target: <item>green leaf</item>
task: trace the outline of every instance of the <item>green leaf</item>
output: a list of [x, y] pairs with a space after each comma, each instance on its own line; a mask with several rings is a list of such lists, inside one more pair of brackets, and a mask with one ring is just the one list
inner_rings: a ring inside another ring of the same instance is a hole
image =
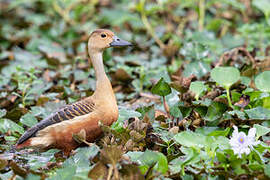
[[266, 175], [270, 178], [270, 164], [266, 164], [264, 167], [264, 171]]
[[184, 155], [174, 159], [171, 161], [170, 162], [170, 171], [174, 174], [179, 173], [181, 170], [183, 174], [185, 166], [190, 165], [196, 165], [200, 160], [200, 153], [196, 148], [190, 147], [192, 148], [187, 148], [182, 146], [180, 149]]
[[270, 92], [270, 71], [264, 71], [255, 78], [255, 84], [257, 88], [261, 91], [266, 92]]
[[63, 163], [63, 167], [72, 167], [75, 163], [76, 165], [76, 172], [74, 176], [75, 178], [80, 179], [87, 179], [89, 170], [90, 170], [90, 163], [89, 159], [91, 159], [95, 157], [99, 152], [100, 148], [97, 146], [94, 145], [90, 147], [85, 147], [77, 148], [76, 150], [76, 154], [73, 156], [72, 156]]
[[223, 163], [227, 163], [227, 159], [223, 152], [218, 152], [217, 151], [216, 156], [219, 162]]
[[17, 139], [13, 136], [6, 136], [3, 138], [7, 141], [10, 141], [13, 142], [11, 141], [15, 142], [16, 140]]
[[265, 15], [267, 17], [269, 17], [270, 15], [270, 4], [269, 0], [254, 0], [256, 1], [252, 1], [252, 5], [256, 7], [262, 11]]
[[254, 128], [256, 128], [256, 135], [257, 139], [262, 136], [270, 132], [270, 128], [264, 126], [258, 125], [260, 124], [256, 124], [255, 123]]
[[171, 107], [170, 108], [170, 114], [174, 117], [180, 117], [181, 116], [181, 112], [178, 106], [179, 105], [175, 105]]
[[143, 164], [150, 166], [153, 166], [157, 161], [158, 155], [156, 154], [157, 153], [149, 150], [146, 150], [140, 157], [139, 159], [141, 160]]
[[209, 145], [214, 149], [218, 148], [222, 150], [229, 149], [231, 147], [229, 143], [229, 139], [223, 136], [220, 136], [216, 137], [214, 141]]
[[207, 144], [206, 136], [205, 136], [201, 134], [190, 131], [184, 131], [179, 133], [174, 136], [174, 140], [178, 143], [184, 146], [189, 147], [197, 147], [201, 148], [206, 146]]
[[12, 132], [20, 132], [18, 133], [22, 134], [24, 133], [24, 129], [20, 126], [14, 122], [8, 119], [0, 119], [0, 132], [4, 133], [8, 132], [9, 129]]
[[192, 62], [186, 65], [185, 68], [184, 72], [183, 73], [184, 77], [188, 77], [192, 75], [193, 74], [198, 78], [200, 78], [209, 72], [211, 69], [209, 65], [210, 64], [204, 63], [206, 62], [197, 61], [196, 62]]
[[245, 114], [244, 112], [238, 110], [234, 110], [233, 111], [229, 111], [225, 112], [231, 115], [235, 115], [239, 118], [243, 120], [245, 120], [246, 119]]
[[156, 152], [158, 156], [157, 159], [158, 157], [158, 162], [156, 166], [153, 168], [160, 172], [164, 174], [168, 171], [168, 163], [167, 158], [163, 153], [157, 152]]
[[20, 118], [20, 122], [25, 125], [29, 127], [31, 127], [38, 123], [37, 119], [32, 114], [28, 113], [24, 115]]
[[31, 173], [29, 175], [28, 173], [26, 180], [40, 180], [40, 176], [39, 175], [35, 175]]
[[153, 86], [151, 90], [152, 93], [160, 96], [166, 96], [171, 93], [171, 89], [168, 83], [163, 80], [165, 79], [161, 78], [156, 85]]
[[141, 113], [137, 111], [132, 110], [127, 108], [121, 108], [123, 107], [119, 108], [119, 115], [118, 120], [110, 127], [113, 129], [119, 132], [123, 130], [123, 123], [126, 119], [127, 120], [132, 117], [140, 117], [141, 115]]
[[263, 103], [263, 107], [269, 109], [270, 111], [270, 97], [266, 97], [262, 99]]
[[256, 108], [245, 110], [244, 109], [245, 114], [246, 112], [247, 114], [250, 119], [263, 120], [270, 120], [270, 110], [268, 109], [262, 108], [264, 107], [256, 107]]
[[0, 109], [0, 118], [4, 117], [5, 116], [7, 111], [4, 109]]
[[128, 152], [127, 154], [131, 159], [133, 161], [140, 163], [143, 170], [146, 171], [147, 171], [148, 168], [154, 165], [154, 169], [164, 174], [168, 171], [168, 162], [166, 156], [165, 157], [162, 153], [149, 150], [144, 151], [146, 152]]
[[212, 132], [207, 135], [209, 136], [227, 136], [229, 134], [230, 130], [231, 129], [227, 127], [225, 130], [218, 130], [212, 131]]
[[228, 107], [224, 104], [219, 102], [215, 102], [215, 100], [209, 107], [207, 113], [205, 117], [204, 117], [206, 121], [214, 121], [221, 117], [226, 110], [227, 108]]
[[29, 165], [31, 170], [36, 170], [40, 168], [45, 166], [47, 163], [51, 161], [51, 162], [55, 161], [55, 159], [54, 155], [57, 151], [58, 152], [60, 151], [56, 149], [51, 149], [45, 152], [43, 152], [39, 154], [29, 154], [25, 157], [24, 157], [26, 161], [27, 159], [27, 164]]
[[215, 67], [211, 72], [211, 78], [219, 84], [225, 87], [226, 88], [228, 88], [240, 79], [240, 73], [238, 69], [233, 67]]
[[184, 118], [190, 115], [190, 114], [192, 110], [192, 108], [184, 106], [179, 106], [180, 112], [181, 110], [182, 118]]
[[249, 86], [249, 85], [251, 81], [251, 79], [250, 78], [245, 76], [241, 76], [241, 83], [245, 85], [245, 86]]
[[200, 95], [201, 95], [202, 92], [206, 90], [206, 87], [202, 81], [195, 81], [197, 82], [192, 82], [190, 85], [190, 86], [189, 90], [193, 92], [194, 94], [195, 92], [195, 96], [196, 100], [198, 100]]
[[72, 164], [74, 165], [67, 166], [63, 168], [56, 170], [56, 171], [53, 176], [49, 177], [48, 180], [54, 180], [59, 179], [72, 180], [75, 174], [76, 174], [76, 170], [77, 168], [76, 164]]

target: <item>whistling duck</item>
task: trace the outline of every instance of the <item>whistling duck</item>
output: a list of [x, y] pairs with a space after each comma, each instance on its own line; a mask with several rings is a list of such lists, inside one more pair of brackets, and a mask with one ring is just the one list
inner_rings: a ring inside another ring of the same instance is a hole
[[72, 104], [63, 107], [45, 119], [41, 121], [29, 129], [21, 136], [16, 145], [17, 150], [18, 149], [26, 147], [53, 148], [61, 149], [66, 154], [80, 145], [73, 139], [73, 134], [78, 134], [82, 129], [85, 133], [87, 142], [92, 142], [103, 133], [99, 125], [99, 121], [103, 124], [109, 126], [118, 119], [118, 108], [116, 100], [110, 81], [105, 73], [102, 54], [104, 50], [110, 47], [125, 46], [130, 46], [130, 43], [119, 38], [110, 30], [102, 29], [98, 29], [91, 33], [88, 42], [88, 52], [95, 71], [96, 79], [96, 89], [92, 96], [86, 98]]

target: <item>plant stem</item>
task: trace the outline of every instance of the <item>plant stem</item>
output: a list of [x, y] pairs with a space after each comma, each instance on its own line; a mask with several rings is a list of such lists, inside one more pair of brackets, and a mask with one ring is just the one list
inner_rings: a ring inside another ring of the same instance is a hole
[[230, 87], [226, 87], [226, 89], [227, 99], [230, 107], [233, 108], [230, 97], [230, 92], [229, 91]]
[[141, 16], [141, 18], [143, 23], [146, 28], [147, 31], [153, 38], [162, 50], [163, 49], [165, 48], [165, 44], [158, 38], [156, 34], [148, 20], [146, 16], [144, 7], [145, 3], [145, 0], [140, 0], [141, 8], [141, 12], [140, 10]]
[[73, 19], [70, 18], [69, 13], [70, 10], [72, 10], [67, 8], [65, 9], [61, 8], [55, 1], [53, 1], [53, 5], [52, 3], [54, 9], [59, 15], [63, 17], [64, 21], [68, 24], [72, 26], [76, 24], [74, 20], [73, 22]]
[[199, 31], [203, 31], [204, 27], [204, 23], [205, 13], [205, 0], [199, 0]]
[[164, 108], [167, 114], [168, 118], [171, 118], [169, 110], [169, 107], [165, 99], [165, 96], [162, 96], [163, 100], [163, 102]]

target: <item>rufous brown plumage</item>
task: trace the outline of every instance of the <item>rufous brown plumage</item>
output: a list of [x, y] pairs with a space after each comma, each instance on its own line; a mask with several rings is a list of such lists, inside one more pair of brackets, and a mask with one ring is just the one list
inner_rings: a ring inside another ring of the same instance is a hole
[[127, 46], [131, 45], [130, 43], [121, 39], [114, 35], [112, 31], [104, 29], [96, 29], [90, 36], [88, 42], [88, 52], [95, 71], [96, 79], [96, 89], [93, 95], [82, 100], [63, 107], [35, 125], [26, 131], [17, 142], [16, 147], [18, 149], [26, 147], [53, 148], [57, 148], [63, 150], [64, 153], [67, 154], [79, 145], [73, 138], [73, 134], [77, 134], [83, 129], [86, 133], [86, 139], [88, 142], [92, 142], [103, 133], [99, 126], [99, 121], [105, 125], [110, 125], [118, 119], [118, 110], [117, 103], [110, 81], [105, 73], [102, 55], [104, 50], [110, 47], [119, 46]]

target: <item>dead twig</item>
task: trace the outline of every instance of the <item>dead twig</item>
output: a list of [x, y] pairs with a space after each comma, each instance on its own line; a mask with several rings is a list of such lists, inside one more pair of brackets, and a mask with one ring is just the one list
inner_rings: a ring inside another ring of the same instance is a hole
[[249, 61], [251, 62], [252, 66], [252, 68], [255, 68], [256, 66], [256, 62], [255, 60], [251, 55], [246, 49], [247, 48], [242, 47], [239, 47], [235, 48], [229, 51], [223, 53], [220, 57], [218, 63], [214, 66], [217, 67], [223, 65], [225, 57], [228, 56], [226, 57], [231, 57], [233, 53], [236, 53], [240, 51], [244, 53], [245, 55], [246, 56], [247, 56]]

